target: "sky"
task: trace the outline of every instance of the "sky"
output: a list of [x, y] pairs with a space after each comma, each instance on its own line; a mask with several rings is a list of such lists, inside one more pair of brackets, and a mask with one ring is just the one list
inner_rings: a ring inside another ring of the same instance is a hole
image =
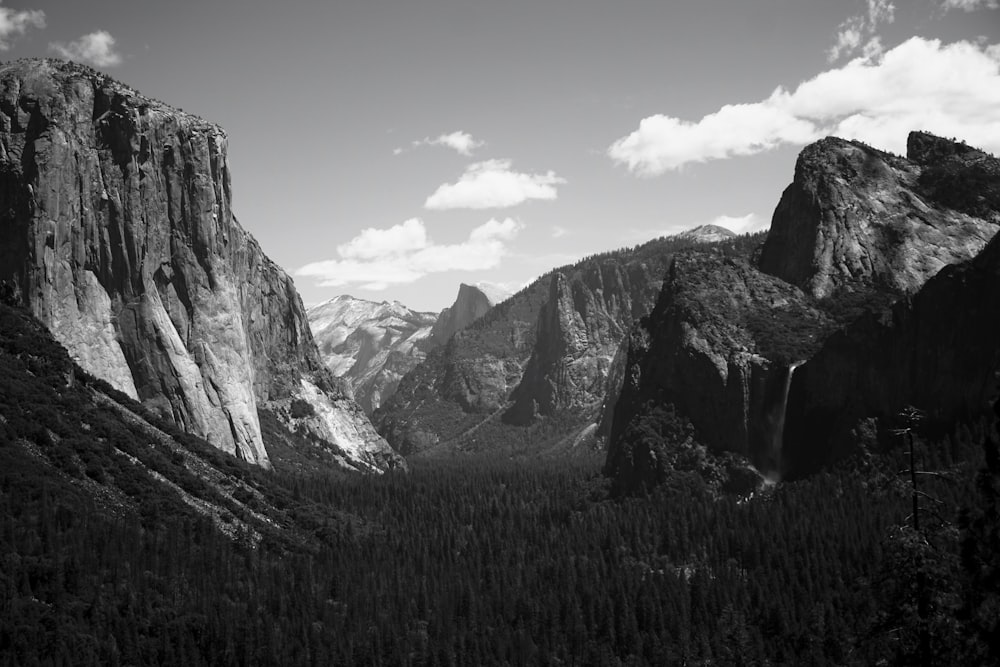
[[186, 1], [104, 0], [54, 2], [1, 0], [0, 58], [61, 57], [88, 63], [154, 98], [218, 123], [228, 132], [234, 213], [270, 256], [292, 276], [307, 306], [344, 294], [372, 300], [397, 300], [416, 310], [437, 311], [453, 302], [460, 283], [490, 282], [514, 291], [552, 268], [595, 254], [712, 222], [742, 232], [766, 228], [802, 147], [829, 134], [856, 139], [902, 155], [908, 130], [920, 129], [956, 137], [1000, 155], [1000, 0], [615, 0], [352, 0], [218, 0]]

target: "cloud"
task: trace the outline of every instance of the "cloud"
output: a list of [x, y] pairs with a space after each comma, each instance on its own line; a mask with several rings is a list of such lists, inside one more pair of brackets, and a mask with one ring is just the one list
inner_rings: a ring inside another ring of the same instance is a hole
[[116, 39], [106, 30], [99, 30], [92, 33], [87, 34], [68, 44], [56, 43], [50, 43], [49, 48], [64, 58], [91, 64], [98, 67], [112, 67], [121, 64], [123, 58], [115, 50]]
[[854, 59], [843, 66], [825, 71], [790, 91], [779, 86], [768, 98], [757, 103], [727, 105], [695, 122], [660, 114], [642, 119], [637, 130], [611, 144], [607, 155], [640, 176], [655, 176], [688, 164], [755, 154], [786, 145], [802, 145], [830, 135], [859, 140], [903, 154], [908, 131], [917, 129], [958, 137], [987, 150], [1000, 152], [1000, 45], [986, 46], [963, 41], [944, 46], [939, 41], [914, 37], [880, 56]]
[[503, 208], [517, 205], [531, 199], [554, 200], [558, 195], [556, 186], [567, 182], [552, 171], [542, 174], [529, 174], [511, 171], [511, 160], [490, 160], [469, 165], [457, 183], [441, 185], [425, 202], [425, 209], [441, 210], [461, 208], [474, 209]]
[[0, 51], [9, 50], [14, 39], [18, 36], [24, 35], [28, 29], [32, 27], [42, 29], [46, 28], [46, 19], [45, 12], [41, 10], [17, 10], [4, 7], [0, 7]]
[[357, 236], [345, 244], [338, 246], [337, 251], [342, 258], [353, 260], [369, 260], [390, 255], [397, 255], [427, 247], [428, 241], [425, 227], [421, 220], [413, 218], [387, 229], [366, 228]]
[[970, 12], [981, 9], [996, 9], [1000, 8], [1000, 2], [997, 0], [944, 0], [942, 7], [945, 11], [956, 9], [960, 9], [966, 12]]
[[[441, 146], [450, 148], [462, 155], [467, 156], [471, 156], [472, 152], [477, 149], [486, 145], [484, 141], [474, 139], [471, 134], [461, 131], [457, 131], [446, 134], [442, 134], [435, 138], [427, 137], [420, 140], [416, 140], [411, 143], [411, 148], [417, 148], [421, 146]], [[393, 155], [401, 155], [406, 149], [399, 147], [393, 150]]]
[[467, 241], [455, 244], [435, 244], [428, 236], [423, 221], [414, 218], [386, 229], [367, 228], [348, 242], [337, 247], [338, 258], [308, 264], [295, 271], [296, 275], [316, 278], [320, 286], [340, 286], [359, 283], [363, 289], [382, 290], [392, 284], [411, 283], [428, 274], [451, 271], [478, 271], [496, 267], [507, 253], [507, 244], [513, 240], [522, 228], [521, 224], [510, 218], [502, 220], [492, 219], [472, 230]]
[[877, 55], [882, 49], [880, 38], [876, 35], [879, 25], [883, 23], [893, 23], [895, 16], [895, 5], [888, 0], [867, 0], [867, 13], [850, 17], [839, 26], [836, 43], [828, 52], [828, 62], [834, 62], [843, 57], [851, 55], [860, 49], [867, 56]]

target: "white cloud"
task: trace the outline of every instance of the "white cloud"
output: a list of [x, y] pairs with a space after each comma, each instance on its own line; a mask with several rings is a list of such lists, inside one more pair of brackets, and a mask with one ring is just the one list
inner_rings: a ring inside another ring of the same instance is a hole
[[386, 256], [406, 253], [426, 247], [428, 243], [426, 230], [422, 221], [416, 218], [412, 218], [387, 229], [366, 228], [357, 236], [345, 244], [338, 246], [337, 251], [342, 258], [356, 260], [368, 260]]
[[474, 150], [485, 145], [485, 142], [476, 140], [469, 134], [461, 131], [457, 131], [447, 134], [443, 134], [434, 139], [425, 139], [424, 143], [431, 145], [445, 146], [451, 148], [461, 154], [467, 156], [471, 155]]
[[[472, 135], [463, 131], [457, 131], [446, 134], [442, 134], [435, 138], [427, 137], [423, 139], [413, 141], [411, 145], [413, 149], [422, 146], [441, 146], [450, 148], [462, 155], [470, 157], [473, 151], [486, 145], [485, 141], [477, 140], [472, 137]], [[406, 149], [398, 147], [393, 150], [393, 155], [401, 155]]]
[[944, 0], [942, 7], [945, 11], [956, 9], [960, 9], [966, 12], [971, 12], [980, 9], [996, 9], [1000, 8], [1000, 3], [996, 0]]
[[92, 33], [87, 34], [68, 44], [56, 43], [50, 43], [49, 48], [64, 58], [91, 64], [98, 67], [112, 67], [121, 64], [122, 58], [120, 54], [115, 51], [116, 40], [110, 33], [104, 30], [99, 30]]
[[881, 40], [876, 34], [880, 23], [893, 23], [895, 16], [895, 5], [888, 0], [867, 0], [867, 13], [850, 17], [839, 26], [836, 43], [828, 52], [828, 61], [834, 62], [842, 57], [850, 56], [859, 50], [864, 42], [862, 50], [865, 56], [874, 56], [881, 52]]
[[552, 238], [560, 238], [565, 236], [569, 234], [570, 230], [566, 228], [561, 226], [556, 225], [552, 227], [551, 234]]
[[0, 7], [0, 51], [9, 50], [14, 38], [25, 34], [30, 27], [41, 29], [46, 28], [46, 19], [45, 12], [41, 10], [17, 10], [4, 7]]
[[521, 224], [510, 218], [502, 220], [492, 219], [471, 231], [468, 240], [455, 244], [435, 244], [428, 236], [423, 222], [418, 219], [411, 219], [387, 229], [367, 228], [350, 241], [337, 247], [339, 258], [312, 263], [297, 269], [296, 275], [316, 278], [320, 286], [339, 286], [359, 283], [363, 289], [382, 290], [393, 284], [413, 282], [427, 274], [451, 271], [478, 271], [496, 267], [507, 253], [507, 244], [514, 239], [522, 228]]
[[469, 165], [457, 183], [441, 185], [425, 202], [425, 208], [438, 210], [462, 208], [473, 209], [503, 208], [517, 205], [531, 199], [554, 200], [558, 195], [556, 186], [567, 182], [552, 171], [542, 174], [529, 174], [511, 171], [511, 160], [490, 160]]
[[785, 145], [802, 145], [831, 134], [862, 141], [903, 154], [909, 130], [925, 130], [945, 136], [955, 136], [989, 151], [1000, 152], [1000, 45], [986, 46], [963, 41], [943, 46], [940, 41], [914, 37], [878, 57], [857, 58], [840, 67], [828, 70], [801, 84], [792, 92], [779, 86], [767, 99], [754, 103], [725, 106], [695, 122], [658, 114], [641, 120], [637, 130], [613, 143], [607, 152], [614, 161], [643, 176], [659, 175], [689, 163], [756, 154]]

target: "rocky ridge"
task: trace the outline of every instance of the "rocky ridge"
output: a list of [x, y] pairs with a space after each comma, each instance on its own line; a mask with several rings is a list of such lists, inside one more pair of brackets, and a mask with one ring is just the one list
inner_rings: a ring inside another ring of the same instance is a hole
[[484, 283], [473, 285], [461, 283], [454, 304], [442, 310], [432, 328], [424, 348], [427, 350], [444, 345], [457, 332], [465, 328], [480, 318], [510, 295], [500, 288]]
[[988, 413], [1000, 387], [1000, 242], [996, 235], [983, 251], [971, 260], [947, 267], [933, 277], [911, 298], [901, 300], [886, 312], [868, 313], [828, 338], [814, 356], [796, 370], [789, 389], [783, 458], [787, 472], [797, 475], [810, 473], [853, 452], [860, 446], [875, 448], [882, 442], [899, 442], [891, 430], [900, 411], [910, 405], [922, 410], [927, 422], [941, 424]]
[[699, 244], [694, 240], [667, 237], [639, 246], [592, 257], [542, 276], [434, 351], [401, 381], [396, 394], [375, 413], [374, 421], [390, 443], [405, 455], [448, 447], [478, 451], [512, 447], [533, 452], [566, 443], [570, 448], [583, 442], [593, 430], [608, 392], [608, 377], [616, 377], [613, 365], [620, 344], [632, 324], [652, 308], [671, 254]]
[[85, 369], [219, 448], [265, 467], [269, 462], [257, 411], [270, 410], [291, 425], [290, 406], [295, 399], [316, 401], [316, 414], [296, 425], [313, 433], [317, 444], [335, 453], [347, 466], [380, 471], [398, 459], [321, 363], [307, 323], [305, 310], [290, 278], [266, 256], [233, 216], [226, 134], [221, 128], [150, 99], [96, 71], [77, 64], [47, 59], [18, 61], [0, 66], [0, 278], [14, 283], [22, 299]]
[[322, 359], [335, 376], [342, 378], [348, 382], [358, 403], [367, 414], [371, 414], [387, 398], [391, 396], [402, 377], [427, 356], [423, 347], [431, 334], [431, 330], [438, 318], [436, 314], [413, 311], [398, 302], [374, 302], [342, 295], [311, 308], [306, 313]]
[[[993, 321], [979, 299], [989, 299], [987, 268], [975, 270], [984, 286], [959, 294], [960, 277], [972, 269], [949, 268], [927, 283], [943, 266], [968, 264], [997, 230], [996, 160], [978, 151], [920, 132], [910, 136], [908, 159], [892, 156], [858, 143], [828, 138], [804, 149], [797, 162], [794, 180], [782, 196], [756, 266], [751, 256], [733, 261], [710, 253], [692, 252], [676, 257], [653, 314], [630, 333], [625, 382], [614, 411], [606, 469], [623, 491], [658, 482], [672, 469], [703, 466], [699, 448], [740, 455], [768, 476], [798, 475], [845, 454], [858, 440], [845, 434], [865, 416], [883, 415], [913, 399], [927, 401], [931, 391], [954, 416], [956, 401], [965, 407], [977, 403], [955, 385], [970, 382], [979, 393], [983, 377], [967, 368], [977, 354], [988, 368], [996, 352], [980, 339]], [[971, 313], [953, 319], [970, 322], [968, 333], [950, 333], [929, 324], [932, 308], [931, 301], [948, 313], [959, 304]], [[963, 181], [971, 172], [993, 186], [972, 190], [962, 199], [940, 183]], [[954, 304], [946, 309], [945, 298], [924, 295], [949, 291]], [[883, 308], [899, 300], [889, 315]], [[989, 252], [978, 262], [990, 265]]]
[[884, 291], [897, 294], [912, 294], [945, 266], [971, 258], [982, 249], [997, 229], [996, 209], [963, 210], [950, 204], [946, 196], [955, 189], [945, 186], [935, 193], [936, 172], [942, 168], [954, 173], [951, 181], [965, 181], [989, 161], [985, 153], [967, 148], [949, 169], [944, 160], [935, 160], [935, 153], [957, 144], [922, 133], [913, 133], [908, 142], [908, 158], [891, 155], [857, 142], [830, 137], [806, 147], [798, 157], [793, 183], [785, 190], [773, 215], [770, 233], [760, 258], [760, 269], [798, 286], [819, 299], [842, 292]]
[[737, 236], [734, 232], [722, 226], [711, 224], [706, 224], [698, 226], [677, 234], [677, 237], [706, 243], [710, 243], [727, 240]]

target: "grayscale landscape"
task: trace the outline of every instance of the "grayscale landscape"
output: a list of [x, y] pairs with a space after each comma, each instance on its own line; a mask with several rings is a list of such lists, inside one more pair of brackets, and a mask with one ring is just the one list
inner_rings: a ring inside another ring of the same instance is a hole
[[210, 3], [197, 7], [98, 0], [0, 9], [0, 665], [997, 665], [1000, 661], [1000, 14], [995, 0], [674, 2], [513, 2]]

